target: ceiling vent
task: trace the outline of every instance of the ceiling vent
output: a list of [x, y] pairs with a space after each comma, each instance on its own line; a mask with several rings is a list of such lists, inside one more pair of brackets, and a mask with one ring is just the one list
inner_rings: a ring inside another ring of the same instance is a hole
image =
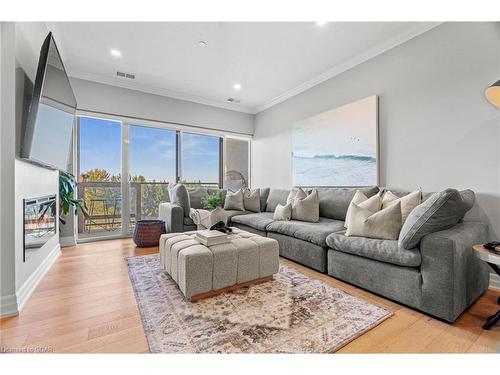
[[233, 98], [228, 98], [227, 101], [233, 103], [240, 103], [240, 100]]
[[119, 71], [116, 72], [117, 76], [124, 78], [133, 79], [135, 79], [135, 74], [127, 73]]

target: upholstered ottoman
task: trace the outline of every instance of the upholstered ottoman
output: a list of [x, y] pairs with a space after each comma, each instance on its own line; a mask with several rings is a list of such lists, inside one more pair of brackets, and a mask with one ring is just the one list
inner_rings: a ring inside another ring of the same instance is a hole
[[166, 271], [178, 285], [185, 297], [194, 301], [237, 288], [270, 280], [279, 269], [279, 246], [276, 240], [233, 228], [233, 232], [230, 237], [230, 242], [208, 247], [200, 243], [194, 238], [196, 231], [181, 233], [171, 233], [162, 235], [160, 239], [160, 260]]

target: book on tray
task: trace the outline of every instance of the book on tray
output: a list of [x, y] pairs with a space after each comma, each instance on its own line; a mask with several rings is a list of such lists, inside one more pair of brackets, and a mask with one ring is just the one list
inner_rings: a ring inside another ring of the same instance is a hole
[[202, 230], [204, 231], [199, 231], [197, 232], [195, 237], [198, 241], [206, 246], [210, 246], [225, 243], [230, 241], [228, 234], [223, 233], [215, 230]]

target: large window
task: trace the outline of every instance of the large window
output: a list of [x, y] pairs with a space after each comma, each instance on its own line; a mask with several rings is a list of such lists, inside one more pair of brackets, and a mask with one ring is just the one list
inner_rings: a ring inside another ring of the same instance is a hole
[[[79, 117], [78, 126], [78, 194], [85, 204], [89, 214], [86, 218], [80, 214], [78, 221], [79, 239], [89, 239], [101, 237], [126, 236], [132, 232], [138, 219], [157, 219], [159, 204], [168, 200], [168, 185], [180, 181], [192, 188], [200, 186], [215, 187], [226, 185], [226, 180], [231, 180], [242, 175], [245, 185], [249, 184], [248, 151], [248, 141], [212, 135], [198, 134], [159, 127], [147, 126], [118, 121], [85, 117]], [[225, 159], [231, 169], [223, 168], [224, 147], [230, 157]]]
[[180, 180], [187, 185], [191, 185], [218, 186], [220, 182], [220, 175], [221, 139], [220, 137], [186, 133], [182, 133], [181, 141], [181, 159]]
[[84, 203], [89, 215], [85, 217], [81, 214], [78, 219], [78, 232], [80, 238], [102, 236], [107, 236], [112, 234], [121, 233], [121, 211], [122, 205], [121, 182], [121, 162], [122, 126], [120, 122], [90, 118], [81, 118], [79, 122], [79, 148], [78, 152], [79, 164], [78, 179], [79, 183], [78, 196]]
[[[160, 203], [168, 200], [168, 184], [176, 181], [176, 132], [171, 130], [132, 125], [129, 125], [129, 170], [131, 210], [133, 214], [133, 218], [146, 219], [156, 219], [158, 216], [158, 208]], [[134, 221], [131, 221], [131, 225], [134, 226]]]

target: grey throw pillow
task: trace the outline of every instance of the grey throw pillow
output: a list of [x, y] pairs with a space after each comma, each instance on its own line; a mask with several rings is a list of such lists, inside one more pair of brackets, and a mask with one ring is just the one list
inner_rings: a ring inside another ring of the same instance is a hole
[[251, 191], [249, 189], [245, 189], [243, 192], [244, 207], [246, 211], [259, 212], [261, 211], [260, 206], [260, 189], [255, 189]]
[[274, 212], [273, 218], [274, 220], [285, 221], [289, 221], [291, 218], [292, 211], [292, 207], [291, 203], [289, 203], [285, 205], [278, 204]]
[[182, 207], [184, 211], [184, 216], [189, 218], [190, 208], [190, 201], [188, 192], [186, 188], [183, 184], [175, 184], [169, 188], [169, 192], [170, 202], [178, 205]]
[[236, 192], [234, 192], [228, 191], [225, 198], [224, 209], [229, 210], [234, 210], [243, 211], [245, 210], [244, 203], [243, 193], [242, 189], [241, 189]]
[[199, 209], [203, 208], [203, 204], [202, 203], [203, 199], [207, 197], [208, 195], [208, 190], [205, 188], [195, 188], [197, 189], [188, 190], [188, 192], [190, 200], [190, 207], [192, 208]]
[[318, 191], [314, 188], [311, 193], [305, 197], [306, 198], [301, 199], [296, 196], [291, 203], [292, 207], [292, 219], [297, 220], [311, 222], [319, 222], [319, 200]]
[[465, 194], [465, 199], [463, 199], [461, 193], [454, 189], [447, 189], [441, 192], [435, 193], [422, 203], [415, 208], [408, 216], [401, 230], [399, 240], [399, 246], [405, 249], [411, 249], [417, 247], [421, 240], [425, 235], [450, 228], [457, 224], [458, 222], [472, 206], [473, 200], [471, 204], [470, 194]]

